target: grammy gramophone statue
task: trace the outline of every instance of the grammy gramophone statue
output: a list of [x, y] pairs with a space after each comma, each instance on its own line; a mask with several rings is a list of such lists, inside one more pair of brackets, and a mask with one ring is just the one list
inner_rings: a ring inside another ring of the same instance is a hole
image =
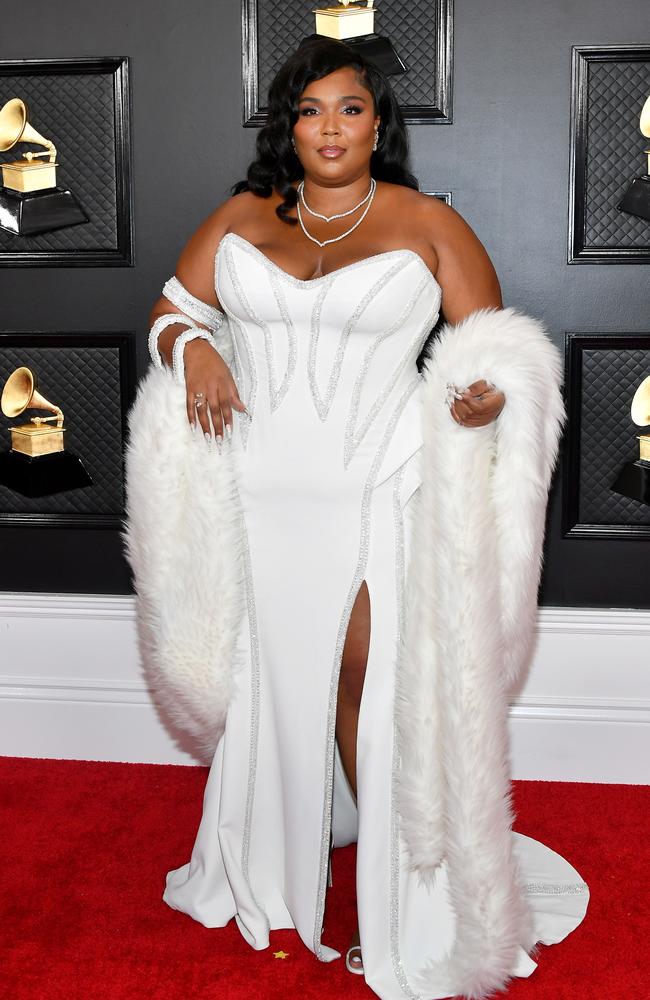
[[[625, 463], [611, 489], [615, 492], [650, 505], [650, 433], [638, 435], [639, 445], [639, 460]], [[639, 384], [633, 398], [631, 408], [631, 417], [635, 424], [642, 427], [650, 427], [650, 375]]]
[[399, 56], [388, 38], [376, 34], [374, 30], [374, 0], [340, 0], [334, 5], [317, 8], [313, 11], [316, 18], [316, 36], [324, 36], [344, 41], [381, 70], [387, 75], [398, 75], [407, 71], [407, 67]]
[[87, 215], [72, 192], [57, 185], [56, 147], [52, 141], [44, 137], [29, 123], [27, 107], [21, 98], [12, 98], [0, 110], [0, 152], [7, 152], [19, 143], [29, 143], [46, 147], [44, 152], [27, 151], [21, 159], [2, 163], [2, 187], [0, 191], [0, 228], [20, 236], [30, 236], [90, 221]]
[[[633, 179], [617, 207], [620, 210], [639, 217], [650, 220], [650, 149], [645, 149], [648, 160], [648, 169], [646, 173]], [[640, 131], [645, 137], [650, 138], [650, 95], [645, 102], [640, 117]]]
[[5, 417], [15, 418], [28, 409], [54, 411], [52, 416], [36, 416], [25, 422], [11, 425], [11, 451], [0, 451], [0, 483], [16, 492], [31, 498], [52, 494], [92, 484], [92, 480], [79, 457], [65, 450], [63, 416], [61, 408], [50, 402], [37, 391], [35, 373], [25, 366], [15, 369], [6, 381], [0, 401], [0, 406]]

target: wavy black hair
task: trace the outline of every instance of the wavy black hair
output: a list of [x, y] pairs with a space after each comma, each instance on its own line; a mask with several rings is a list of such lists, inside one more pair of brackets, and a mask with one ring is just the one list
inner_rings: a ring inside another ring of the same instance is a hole
[[408, 168], [408, 139], [405, 124], [398, 104], [388, 81], [380, 70], [343, 42], [315, 35], [305, 40], [281, 67], [270, 85], [268, 121], [258, 134], [255, 159], [249, 166], [246, 178], [233, 186], [233, 195], [247, 190], [267, 199], [275, 191], [285, 199], [275, 209], [281, 221], [295, 225], [297, 220], [287, 214], [297, 203], [297, 192], [291, 183], [303, 178], [304, 170], [291, 144], [292, 130], [298, 118], [298, 102], [307, 85], [339, 69], [349, 67], [355, 69], [373, 97], [375, 113], [381, 118], [378, 147], [371, 155], [370, 170], [373, 178], [419, 190], [418, 182]]

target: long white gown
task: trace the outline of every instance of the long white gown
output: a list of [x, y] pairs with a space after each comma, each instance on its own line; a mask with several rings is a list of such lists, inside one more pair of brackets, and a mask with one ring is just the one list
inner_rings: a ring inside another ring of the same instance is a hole
[[[206, 785], [202, 818], [190, 862], [168, 873], [164, 901], [208, 927], [221, 927], [234, 917], [244, 937], [255, 950], [268, 947], [270, 929], [295, 927], [305, 945], [326, 962], [341, 956], [321, 940], [331, 846], [357, 839], [357, 903], [366, 982], [382, 1000], [434, 1000], [455, 995], [454, 984], [437, 980], [423, 970], [452, 946], [456, 918], [447, 897], [444, 865], [434, 888], [423, 887], [405, 865], [393, 800], [393, 696], [396, 656], [411, 535], [412, 499], [420, 483], [419, 453], [422, 443], [417, 357], [440, 312], [441, 289], [421, 258], [409, 249], [381, 253], [307, 282], [287, 274], [242, 237], [229, 233], [218, 247], [215, 274], [218, 299], [228, 317], [235, 355], [234, 377], [250, 417], [234, 412], [233, 447], [246, 533], [245, 564], [248, 612], [238, 640], [247, 660]], [[533, 906], [539, 942], [559, 942], [581, 922], [587, 907], [589, 890], [574, 868], [556, 853], [531, 838], [512, 833]], [[335, 746], [336, 694], [341, 655], [354, 597], [365, 579], [371, 603], [371, 637], [358, 732], [358, 802], [355, 808]], [[537, 965], [522, 948], [513, 975], [528, 977]]]

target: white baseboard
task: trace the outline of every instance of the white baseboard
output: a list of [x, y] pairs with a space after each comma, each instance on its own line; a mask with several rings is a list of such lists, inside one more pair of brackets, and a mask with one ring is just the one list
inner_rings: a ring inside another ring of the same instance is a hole
[[[138, 665], [133, 597], [6, 593], [0, 595], [0, 755], [182, 764], [196, 764], [195, 758], [174, 741], [159, 719]], [[524, 686], [511, 707], [512, 761], [514, 778], [650, 784], [650, 611], [544, 608], [539, 613], [536, 655]]]

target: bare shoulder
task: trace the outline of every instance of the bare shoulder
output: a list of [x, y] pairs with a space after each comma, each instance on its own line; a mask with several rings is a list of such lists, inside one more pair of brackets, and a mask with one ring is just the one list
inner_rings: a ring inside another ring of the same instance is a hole
[[417, 241], [425, 241], [427, 249], [436, 260], [435, 276], [443, 292], [442, 308], [446, 318], [456, 323], [470, 312], [483, 307], [502, 307], [501, 289], [493, 264], [485, 247], [477, 235], [460, 213], [439, 198], [406, 188], [394, 196], [402, 218]]
[[469, 245], [478, 241], [478, 237], [462, 216], [444, 200], [433, 195], [397, 185], [390, 185], [391, 195], [395, 200], [395, 207], [399, 210], [401, 217], [421, 235], [425, 235], [433, 250], [437, 252], [438, 248], [450, 244]]

